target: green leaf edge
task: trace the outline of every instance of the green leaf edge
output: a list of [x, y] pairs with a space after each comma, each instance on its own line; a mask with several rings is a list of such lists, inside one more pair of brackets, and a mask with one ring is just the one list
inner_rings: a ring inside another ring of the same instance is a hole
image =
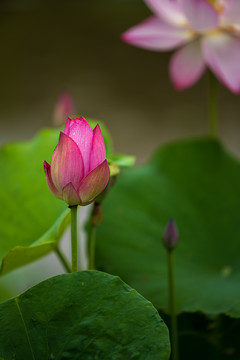
[[[32, 262], [40, 258], [56, 248], [58, 243], [67, 227], [70, 223], [70, 212], [68, 208], [66, 211], [62, 213], [49, 230], [48, 230], [37, 240], [28, 247], [24, 246], [17, 246], [12, 249], [3, 257], [0, 270], [0, 275], [4, 275], [17, 268]], [[9, 267], [8, 262], [15, 258], [16, 251], [21, 255], [17, 255], [17, 260], [23, 258], [23, 261], [15, 261], [15, 266], [13, 261]], [[38, 247], [38, 254], [33, 254]]]

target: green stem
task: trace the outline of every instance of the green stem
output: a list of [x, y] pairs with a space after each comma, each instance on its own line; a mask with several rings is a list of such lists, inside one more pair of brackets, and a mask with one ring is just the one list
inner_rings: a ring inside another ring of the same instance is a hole
[[88, 245], [89, 261], [89, 270], [94, 270], [95, 268], [95, 239], [96, 229], [96, 225], [95, 225], [91, 223], [89, 231]]
[[57, 246], [55, 249], [55, 252], [59, 259], [66, 271], [66, 272], [70, 273], [71, 272], [71, 268], [69, 264], [68, 263], [68, 262], [63, 254]]
[[169, 291], [169, 308], [171, 319], [171, 339], [172, 353], [172, 357], [171, 355], [172, 360], [178, 360], [178, 335], [177, 322], [176, 301], [175, 287], [174, 280], [174, 273], [173, 254], [173, 250], [169, 250], [167, 251], [168, 255], [168, 261]]
[[217, 80], [213, 73], [211, 71], [209, 74], [209, 127], [210, 135], [214, 137], [216, 137], [217, 133]]
[[95, 268], [95, 244], [96, 230], [97, 222], [99, 217], [100, 211], [99, 206], [100, 208], [100, 204], [96, 202], [93, 205], [93, 207], [91, 216], [89, 232], [88, 237], [88, 245], [89, 265], [89, 270], [94, 270]]
[[77, 205], [70, 207], [71, 211], [71, 238], [72, 256], [72, 272], [74, 272], [78, 271], [78, 260], [77, 253], [78, 255], [77, 236]]

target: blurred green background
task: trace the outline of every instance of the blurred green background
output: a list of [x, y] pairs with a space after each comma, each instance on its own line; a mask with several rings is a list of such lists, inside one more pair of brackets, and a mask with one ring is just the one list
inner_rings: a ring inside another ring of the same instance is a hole
[[[105, 122], [114, 139], [115, 150], [137, 155], [139, 163], [144, 162], [158, 145], [173, 139], [191, 136], [197, 136], [208, 133], [207, 106], [207, 94], [208, 78], [207, 74], [192, 88], [183, 92], [176, 92], [171, 85], [168, 75], [168, 61], [171, 54], [152, 52], [133, 47], [124, 43], [120, 39], [121, 33], [148, 16], [150, 12], [142, 0], [9, 0], [0, 0], [0, 41], [1, 55], [0, 62], [1, 80], [0, 97], [1, 101], [0, 114], [1, 129], [0, 136], [0, 143], [31, 138], [42, 126], [52, 126], [52, 115], [55, 103], [62, 91], [67, 90], [73, 97], [80, 115], [99, 119]], [[233, 95], [220, 84], [219, 89], [219, 136], [230, 150], [236, 154], [240, 154], [239, 132], [240, 128], [240, 105], [239, 96]]]

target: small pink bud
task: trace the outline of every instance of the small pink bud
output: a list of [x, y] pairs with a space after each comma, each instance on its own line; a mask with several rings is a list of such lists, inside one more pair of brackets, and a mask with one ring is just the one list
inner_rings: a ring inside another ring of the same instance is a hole
[[177, 227], [173, 219], [171, 219], [165, 229], [162, 240], [163, 241], [163, 245], [169, 250], [171, 250], [175, 248], [178, 242], [178, 240], [179, 236]]
[[74, 103], [69, 93], [65, 92], [61, 94], [57, 102], [56, 103], [53, 114], [53, 121], [56, 126], [61, 126], [65, 121], [65, 119], [73, 115], [75, 108]]
[[80, 205], [87, 205], [92, 202], [104, 190], [108, 183], [110, 175], [110, 170], [106, 158], [106, 150], [102, 134], [99, 125], [92, 129], [85, 119], [82, 117], [77, 119], [67, 119], [64, 132], [60, 132], [59, 141], [53, 153], [51, 161], [51, 165], [44, 161], [44, 168], [49, 189], [56, 197], [65, 201], [69, 206]]

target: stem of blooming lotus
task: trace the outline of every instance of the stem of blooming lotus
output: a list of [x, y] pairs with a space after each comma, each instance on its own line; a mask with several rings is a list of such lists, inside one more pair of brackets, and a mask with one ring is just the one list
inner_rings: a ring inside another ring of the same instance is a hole
[[217, 80], [213, 73], [211, 72], [209, 72], [209, 125], [210, 135], [214, 137], [217, 135]]
[[172, 360], [178, 360], [178, 335], [177, 322], [176, 301], [175, 287], [174, 280], [174, 270], [173, 253], [173, 249], [169, 249], [167, 250], [168, 258], [168, 271], [169, 293], [169, 308], [171, 320], [171, 339], [172, 353], [172, 357], [171, 355]]
[[72, 257], [72, 272], [77, 272], [78, 270], [78, 259], [77, 255], [78, 251], [77, 240], [77, 210], [78, 206], [76, 205], [70, 207], [71, 211], [71, 239]]
[[66, 271], [66, 272], [71, 273], [71, 268], [68, 263], [68, 262], [63, 254], [57, 246], [55, 249], [55, 252], [59, 259]]
[[90, 271], [95, 269], [95, 246], [96, 228], [99, 215], [99, 208], [100, 204], [98, 202], [94, 202], [92, 211], [91, 216], [89, 232], [88, 241], [88, 246], [89, 264], [88, 266]]

